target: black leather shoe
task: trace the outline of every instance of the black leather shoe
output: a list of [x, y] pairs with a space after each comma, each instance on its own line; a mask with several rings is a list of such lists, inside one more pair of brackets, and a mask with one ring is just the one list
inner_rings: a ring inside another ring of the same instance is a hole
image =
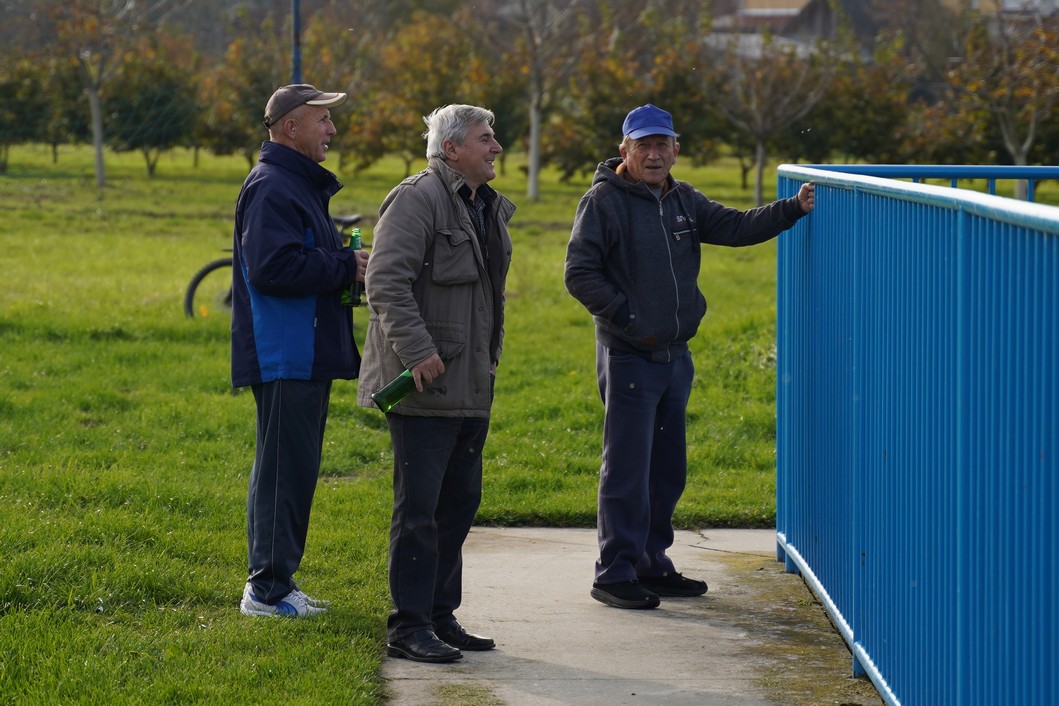
[[446, 624], [435, 626], [435, 632], [438, 637], [450, 646], [469, 651], [483, 651], [493, 649], [495, 645], [494, 639], [469, 633], [455, 619]]
[[455, 661], [463, 658], [461, 651], [440, 640], [432, 630], [426, 629], [421, 629], [399, 640], [388, 642], [386, 648], [388, 656], [405, 658], [419, 662], [441, 663]]
[[638, 576], [639, 582], [645, 587], [659, 596], [676, 597], [690, 597], [701, 596], [707, 592], [708, 587], [705, 582], [685, 577], [676, 571], [658, 576]]
[[658, 606], [660, 602], [658, 595], [647, 589], [636, 580], [609, 584], [594, 583], [590, 595], [595, 599], [609, 606], [625, 609], [652, 609]]

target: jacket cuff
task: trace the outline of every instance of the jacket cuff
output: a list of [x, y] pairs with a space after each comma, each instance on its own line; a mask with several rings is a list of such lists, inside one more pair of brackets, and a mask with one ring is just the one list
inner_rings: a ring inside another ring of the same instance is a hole
[[796, 195], [784, 200], [783, 209], [785, 217], [786, 217], [793, 222], [807, 215], [801, 208]]

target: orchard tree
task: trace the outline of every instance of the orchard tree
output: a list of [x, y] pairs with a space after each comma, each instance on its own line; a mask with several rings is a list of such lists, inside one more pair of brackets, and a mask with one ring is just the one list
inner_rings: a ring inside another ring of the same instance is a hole
[[41, 85], [47, 100], [47, 109], [43, 116], [42, 133], [42, 141], [51, 146], [53, 164], [58, 162], [59, 146], [65, 144], [77, 144], [90, 142], [92, 137], [86, 97], [81, 82], [76, 62], [67, 57], [44, 57], [38, 63], [38, 67], [43, 75]]
[[120, 68], [120, 62], [142, 33], [158, 25], [173, 8], [186, 4], [191, 0], [147, 0], [141, 3], [130, 0], [48, 0], [47, 10], [55, 27], [58, 48], [64, 56], [72, 57], [77, 63], [81, 80], [89, 102], [95, 159], [96, 184], [101, 190], [105, 183], [105, 172], [103, 155], [104, 139], [104, 110], [102, 96], [104, 88]]
[[8, 145], [26, 142], [39, 142], [52, 145], [53, 162], [57, 161], [58, 145], [85, 140], [87, 129], [80, 82], [71, 61], [49, 57], [45, 55], [11, 59], [1, 64], [0, 75], [0, 172], [5, 171]]
[[[559, 168], [562, 181], [579, 174], [591, 173], [599, 162], [617, 155], [622, 123], [627, 112], [637, 103], [642, 88], [636, 67], [621, 47], [597, 46], [586, 42], [582, 47], [579, 71], [570, 75], [547, 128], [547, 139], [541, 156]], [[597, 34], [597, 40], [606, 39]]]
[[527, 148], [528, 158], [528, 174], [527, 196], [534, 201], [539, 199], [539, 177], [542, 164], [542, 134], [544, 122], [561, 96], [560, 90], [579, 56], [577, 48], [583, 37], [575, 21], [575, 11], [579, 5], [579, 0], [508, 0], [497, 3], [492, 18], [498, 30], [487, 35], [503, 38], [507, 44], [500, 52], [499, 65], [515, 67], [524, 76], [529, 127]]
[[39, 121], [33, 118], [46, 113], [46, 97], [37, 85], [38, 75], [33, 63], [28, 60], [18, 60], [12, 59], [10, 63], [5, 62], [0, 72], [0, 173], [7, 173], [10, 149], [11, 145], [34, 141], [41, 138]]
[[[929, 104], [942, 98], [948, 82], [947, 76], [952, 58], [960, 53], [961, 39], [965, 33], [965, 17], [955, 9], [968, 2], [956, 3], [951, 0], [867, 0], [868, 11], [875, 21], [881, 37], [901, 37], [897, 48], [909, 71], [904, 79], [913, 83], [915, 93]], [[876, 53], [878, 46], [872, 46], [866, 54]]]
[[144, 156], [149, 177], [153, 176], [161, 153], [185, 142], [190, 138], [198, 109], [192, 75], [159, 50], [156, 42], [144, 41], [136, 53], [137, 61], [124, 61], [113, 85], [117, 90], [108, 91], [107, 100], [109, 110], [107, 123], [111, 133], [111, 145], [117, 152], [137, 150]]
[[[667, 8], [657, 8], [653, 11], [641, 13], [639, 26], [626, 33], [635, 37], [637, 55], [641, 57], [639, 69], [643, 84], [636, 105], [650, 102], [672, 113], [679, 136], [681, 159], [696, 165], [704, 165], [717, 157], [721, 140], [728, 139], [731, 134], [716, 113], [703, 108], [713, 100], [709, 91], [716, 74], [710, 49], [701, 39], [709, 27], [709, 18], [692, 12], [690, 8], [683, 13]], [[628, 104], [626, 111], [636, 106]]]
[[439, 106], [455, 103], [482, 103], [482, 86], [489, 81], [488, 68], [476, 54], [469, 36], [459, 28], [467, 24], [470, 10], [462, 10], [452, 22], [439, 23], [435, 15], [418, 11], [386, 42], [377, 49], [378, 72], [372, 84], [353, 106], [350, 133], [346, 135], [359, 170], [365, 168], [387, 154], [398, 155], [404, 160], [407, 174], [411, 173], [412, 163], [425, 157], [423, 117]]
[[901, 137], [909, 114], [911, 97], [915, 80], [915, 71], [906, 57], [903, 37], [878, 37], [871, 59], [864, 59], [850, 42], [842, 53], [823, 97], [806, 115], [783, 130], [775, 144], [777, 149], [795, 162], [804, 156], [811, 162], [818, 163], [840, 155], [845, 158], [873, 163], [893, 163], [914, 159], [915, 155], [907, 154]]
[[1059, 104], [1053, 106], [1051, 115], [1041, 123], [1040, 137], [1035, 144], [1031, 159], [1034, 164], [1059, 164]]
[[830, 91], [829, 96], [835, 99], [835, 120], [831, 125], [842, 140], [841, 148], [854, 159], [878, 163], [891, 163], [905, 160], [899, 136], [907, 114], [915, 74], [905, 57], [903, 40], [898, 36], [891, 41], [879, 40], [871, 61], [865, 61], [855, 55], [847, 71], [836, 77], [836, 90]]
[[[624, 118], [631, 109], [646, 103], [652, 103], [672, 113], [681, 138], [681, 157], [697, 164], [705, 163], [716, 154], [719, 121], [702, 107], [707, 100], [705, 76], [711, 71], [707, 52], [700, 40], [701, 17], [649, 8], [630, 13], [627, 8], [605, 8], [599, 13], [584, 12], [579, 19], [585, 40], [579, 47], [578, 70], [569, 74], [548, 128], [545, 155], [548, 161], [559, 166], [564, 180], [578, 173], [589, 173], [600, 161], [617, 155]], [[602, 26], [607, 31], [591, 31]]]
[[240, 32], [241, 36], [230, 44], [221, 63], [200, 78], [198, 103], [201, 107], [200, 117], [196, 124], [196, 142], [203, 145], [218, 155], [242, 154], [247, 161], [248, 169], [253, 168], [260, 145], [269, 137], [263, 122], [265, 105], [274, 91], [289, 81], [289, 70], [284, 53], [276, 50], [281, 34], [271, 17], [256, 28], [256, 37], [247, 38], [248, 31]]
[[755, 201], [759, 205], [763, 202], [762, 183], [768, 145], [790, 125], [795, 123], [808, 113], [824, 94], [830, 78], [830, 60], [820, 51], [807, 51], [800, 45], [782, 44], [769, 33], [759, 37], [761, 43], [748, 45], [736, 39], [724, 42], [717, 61], [718, 71], [714, 77], [709, 106], [741, 132], [750, 137], [755, 146]]
[[902, 146], [903, 162], [934, 164], [987, 164], [996, 162], [996, 153], [990, 119], [986, 113], [971, 111], [954, 112], [947, 102], [928, 103], [920, 101], [911, 105], [901, 132], [896, 136]]
[[[349, 94], [348, 103], [330, 113], [339, 133], [331, 143], [329, 160], [334, 159], [333, 170], [340, 171], [350, 146], [357, 145], [355, 116], [357, 106], [365, 102], [371, 77], [379, 73], [378, 48], [388, 43], [390, 34], [397, 25], [389, 21], [389, 13], [378, 3], [367, 0], [346, 0], [340, 4], [332, 4], [322, 8], [307, 18], [304, 26], [302, 43], [303, 65], [303, 81], [326, 91], [341, 91]], [[394, 5], [388, 4], [386, 8], [391, 11]]]
[[[994, 17], [982, 14], [967, 38], [965, 58], [949, 75], [953, 91], [954, 105], [959, 112], [985, 112], [995, 121], [1009, 157], [1015, 165], [1026, 165], [1043, 120], [1049, 119], [1059, 96], [1059, 39], [1054, 26], [1047, 24], [1039, 17], [1031, 24], [1016, 23], [1007, 19], [999, 10]], [[1021, 183], [1016, 197], [1025, 197], [1025, 184]]]

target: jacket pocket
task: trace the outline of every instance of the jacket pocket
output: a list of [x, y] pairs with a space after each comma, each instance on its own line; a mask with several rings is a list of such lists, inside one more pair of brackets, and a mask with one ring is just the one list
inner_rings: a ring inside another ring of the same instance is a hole
[[435, 284], [447, 286], [473, 283], [479, 280], [478, 266], [471, 238], [464, 230], [455, 229], [451, 230], [438, 230], [435, 235], [432, 274], [432, 280]]
[[462, 352], [466, 341], [466, 336], [464, 324], [458, 321], [450, 321], [432, 320], [426, 322], [426, 327], [440, 355], [446, 360], [450, 361]]

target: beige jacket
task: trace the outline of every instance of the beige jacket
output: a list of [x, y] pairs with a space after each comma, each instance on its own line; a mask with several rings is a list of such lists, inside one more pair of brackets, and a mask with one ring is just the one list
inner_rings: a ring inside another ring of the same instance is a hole
[[[399, 374], [437, 352], [445, 359], [445, 372], [421, 393], [414, 392], [392, 410], [396, 413], [417, 416], [488, 417], [492, 401], [491, 363], [499, 360], [502, 347], [503, 296], [496, 302], [470, 214], [457, 192], [464, 182], [462, 175], [439, 159], [430, 159], [427, 169], [400, 182], [384, 200], [374, 232], [365, 288], [370, 313], [358, 386], [358, 404], [374, 408], [370, 395]], [[491, 243], [500, 242], [499, 253], [490, 248], [490, 258], [500, 258], [498, 291], [503, 292], [513, 245], [506, 226], [516, 206], [497, 192], [486, 221]], [[501, 324], [501, 346], [489, 351], [495, 311]]]

